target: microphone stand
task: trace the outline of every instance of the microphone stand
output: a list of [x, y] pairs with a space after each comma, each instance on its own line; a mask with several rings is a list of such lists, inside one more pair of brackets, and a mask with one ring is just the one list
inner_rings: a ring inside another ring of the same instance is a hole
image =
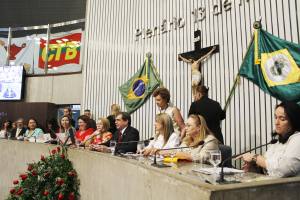
[[234, 155], [235, 156], [231, 156], [227, 158], [221, 163], [221, 167], [220, 178], [217, 182], [220, 183], [224, 183], [227, 181], [224, 178], [224, 166], [227, 161], [242, 155], [246, 153], [248, 153], [259, 148], [266, 146], [270, 144], [275, 144], [278, 140], [273, 138], [271, 141], [263, 145], [261, 145], [257, 147], [251, 149], [242, 153]]
[[[119, 142], [116, 144], [116, 148], [117, 150], [117, 145], [122, 144], [138, 143], [141, 142], [146, 142], [154, 139], [154, 137], [152, 137], [150, 138], [145, 140], [137, 141], [133, 141], [123, 142]], [[118, 154], [117, 153], [117, 152], [115, 149], [114, 155]]]
[[98, 133], [93, 136], [89, 138], [82, 144], [85, 150], [85, 146], [87, 142], [91, 140], [95, 137], [102, 134], [101, 132], [99, 133]]

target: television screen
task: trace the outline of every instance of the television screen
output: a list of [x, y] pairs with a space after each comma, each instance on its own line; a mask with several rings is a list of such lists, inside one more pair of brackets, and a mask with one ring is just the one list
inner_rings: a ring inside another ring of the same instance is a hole
[[23, 97], [23, 91], [24, 79], [24, 75], [25, 71], [23, 70], [23, 66], [3, 66], [5, 67], [0, 67], [0, 101], [2, 101], [21, 100]]

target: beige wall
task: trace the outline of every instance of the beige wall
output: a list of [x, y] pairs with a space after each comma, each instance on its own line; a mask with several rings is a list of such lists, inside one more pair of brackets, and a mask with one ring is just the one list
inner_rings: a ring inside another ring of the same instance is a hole
[[25, 102], [48, 102], [58, 104], [80, 104], [82, 95], [82, 74], [73, 74], [71, 75], [48, 76], [30, 77], [26, 77]]

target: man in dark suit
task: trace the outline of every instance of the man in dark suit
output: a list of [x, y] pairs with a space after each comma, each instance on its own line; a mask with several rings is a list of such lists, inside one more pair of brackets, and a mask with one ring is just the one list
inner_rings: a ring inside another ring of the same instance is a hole
[[194, 114], [198, 115], [202, 115], [205, 119], [208, 127], [214, 134], [217, 139], [223, 144], [224, 144], [223, 136], [221, 130], [220, 124], [221, 120], [225, 119], [226, 115], [225, 116], [225, 111], [222, 110], [220, 105], [218, 102], [208, 98], [208, 91], [209, 89], [202, 85], [201, 85], [196, 88], [196, 92], [194, 97], [195, 101], [191, 104], [189, 111], [189, 115]]
[[11, 135], [11, 139], [17, 139], [24, 136], [25, 132], [26, 132], [26, 128], [24, 126], [24, 120], [23, 118], [19, 118], [16, 122], [16, 128], [12, 130]]
[[89, 126], [95, 130], [97, 129], [95, 120], [92, 119], [92, 115], [90, 110], [89, 109], [85, 109], [84, 111], [84, 115], [88, 117], [89, 117]]
[[116, 116], [115, 122], [117, 129], [113, 136], [113, 141], [114, 139], [117, 143], [117, 144], [115, 152], [118, 153], [134, 152], [135, 153], [137, 149], [137, 142], [131, 142], [130, 144], [130, 141], [139, 141], [139, 131], [133, 127], [131, 125], [131, 118], [129, 114], [130, 113], [122, 112]]

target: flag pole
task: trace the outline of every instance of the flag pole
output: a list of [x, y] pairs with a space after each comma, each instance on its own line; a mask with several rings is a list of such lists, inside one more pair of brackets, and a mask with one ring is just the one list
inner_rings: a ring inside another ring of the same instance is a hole
[[[240, 84], [240, 77], [239, 73], [238, 73], [235, 78], [233, 86], [231, 87], [229, 95], [225, 102], [225, 105], [223, 109], [226, 113], [226, 111], [229, 105], [233, 95], [236, 89], [238, 84]], [[254, 29], [260, 29], [261, 27], [261, 18], [259, 21], [255, 21], [253, 25]], [[252, 37], [251, 41], [248, 46], [246, 51], [247, 52], [248, 52], [251, 45], [254, 40], [254, 37]], [[245, 57], [248, 54], [246, 53], [245, 55], [243, 58], [243, 61], [241, 65], [243, 64]], [[240, 66], [239, 69], [238, 71], [240, 71]]]

